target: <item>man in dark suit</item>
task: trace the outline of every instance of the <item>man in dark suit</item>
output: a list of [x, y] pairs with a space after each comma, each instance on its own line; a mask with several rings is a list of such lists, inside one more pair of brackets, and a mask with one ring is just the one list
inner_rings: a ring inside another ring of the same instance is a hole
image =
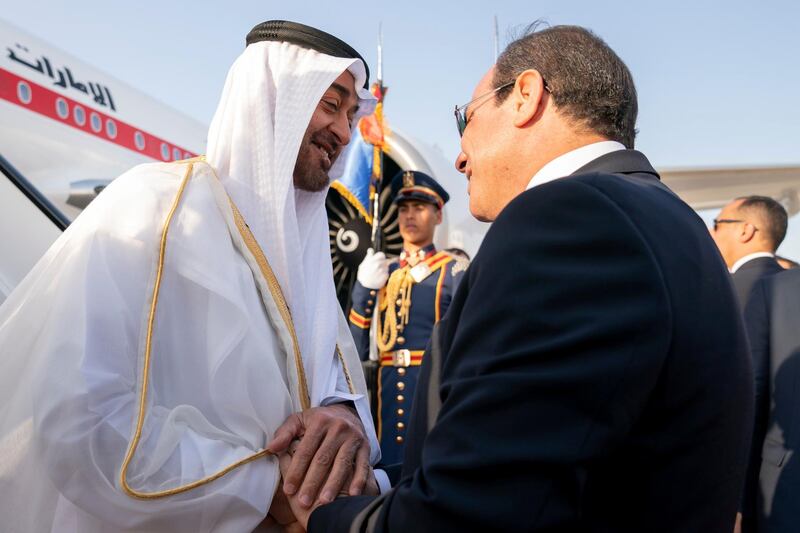
[[[392, 489], [378, 497], [343, 498], [317, 508], [310, 516], [309, 531], [371, 531], [732, 532], [744, 475], [752, 410], [752, 377], [743, 328], [723, 262], [700, 218], [664, 185], [644, 155], [633, 150], [637, 109], [636, 93], [628, 68], [604, 42], [583, 28], [560, 26], [529, 33], [510, 44], [474, 90], [472, 101], [457, 110], [462, 151], [455, 165], [469, 178], [470, 210], [476, 218], [495, 221], [460, 285], [448, 312], [435, 329], [418, 383], [402, 474]], [[310, 514], [289, 498], [302, 525]]]
[[714, 222], [712, 235], [730, 271], [741, 309], [745, 308], [753, 286], [759, 279], [784, 271], [775, 258], [775, 252], [785, 237], [788, 221], [787, 212], [780, 203], [771, 198], [763, 196], [748, 196], [735, 199], [723, 208]]
[[745, 493], [745, 526], [742, 532], [777, 533], [795, 533], [800, 526], [800, 464], [796, 456], [800, 443], [800, 391], [796, 384], [800, 378], [800, 270], [794, 269], [759, 281], [754, 287], [745, 311], [745, 322], [751, 345], [754, 366], [756, 407], [754, 435]]

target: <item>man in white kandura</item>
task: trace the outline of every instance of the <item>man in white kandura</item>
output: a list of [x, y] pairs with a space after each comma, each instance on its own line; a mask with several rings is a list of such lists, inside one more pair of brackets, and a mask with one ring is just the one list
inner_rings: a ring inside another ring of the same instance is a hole
[[332, 500], [340, 491], [355, 494], [376, 486], [368, 465], [380, 459], [358, 358], [334, 291], [324, 203], [329, 181], [341, 171], [340, 158], [357, 117], [372, 110], [366, 64], [356, 51], [335, 37], [299, 24], [271, 20], [248, 33], [246, 49], [231, 67], [208, 137], [207, 157], [180, 162], [142, 165], [119, 177], [68, 228], [0, 309], [0, 529], [6, 533], [146, 531], [151, 532], [246, 532], [292, 522], [280, 490], [280, 473], [274, 453], [283, 452], [296, 437], [304, 435], [294, 455], [294, 477], [309, 470], [301, 485], [285, 489], [316, 502]]

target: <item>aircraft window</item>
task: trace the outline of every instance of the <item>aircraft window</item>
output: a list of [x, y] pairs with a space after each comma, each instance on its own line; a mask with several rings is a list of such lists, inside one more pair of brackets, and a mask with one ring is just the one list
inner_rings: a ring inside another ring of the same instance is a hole
[[32, 95], [31, 90], [29, 84], [23, 81], [20, 81], [17, 86], [17, 94], [18, 98], [21, 102], [25, 104], [29, 104], [32, 99]]
[[67, 102], [62, 98], [58, 98], [56, 101], [56, 109], [58, 116], [62, 119], [67, 119], [69, 116], [69, 108]]
[[180, 160], [182, 159], [181, 155], [181, 151], [177, 148], [173, 148], [173, 152], [172, 152], [174, 161], [175, 160]]
[[79, 106], [75, 106], [73, 110], [73, 117], [76, 123], [80, 126], [84, 126], [86, 121], [86, 117], [85, 112], [83, 108]]
[[145, 146], [145, 138], [141, 131], [136, 131], [134, 135], [134, 141], [136, 146], [138, 150], [144, 150]]
[[99, 115], [95, 113], [91, 113], [90, 118], [90, 122], [92, 130], [99, 133], [102, 129], [102, 121]]
[[168, 146], [166, 143], [162, 143], [161, 146], [161, 155], [163, 160], [168, 161], [169, 161], [170, 157], [169, 159], [170, 151]]
[[106, 134], [112, 139], [116, 138], [117, 134], [117, 127], [114, 121], [110, 119], [106, 119]]

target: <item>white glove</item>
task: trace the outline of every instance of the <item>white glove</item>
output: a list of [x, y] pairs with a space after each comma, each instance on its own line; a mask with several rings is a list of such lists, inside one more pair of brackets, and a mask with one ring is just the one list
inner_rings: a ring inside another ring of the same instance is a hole
[[389, 265], [391, 260], [387, 259], [383, 252], [374, 253], [373, 249], [369, 248], [365, 257], [358, 268], [357, 275], [357, 279], [360, 284], [366, 288], [376, 290], [385, 286], [389, 277]]

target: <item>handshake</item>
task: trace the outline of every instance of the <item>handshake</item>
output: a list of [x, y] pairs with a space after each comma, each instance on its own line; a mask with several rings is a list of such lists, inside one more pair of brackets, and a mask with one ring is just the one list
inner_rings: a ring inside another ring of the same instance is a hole
[[311, 513], [317, 507], [331, 502], [338, 496], [350, 496], [362, 494], [379, 495], [379, 489], [369, 461], [370, 445], [361, 421], [354, 409], [347, 404], [337, 404], [332, 406], [314, 408], [290, 416], [276, 432], [274, 438], [266, 447], [278, 456], [282, 481], [273, 497], [268, 516], [256, 531], [267, 530], [274, 531], [277, 527], [289, 532], [306, 531]]
[[[272, 499], [268, 515], [257, 531], [282, 529], [289, 532], [306, 531], [311, 513], [316, 507], [329, 503], [339, 496], [351, 496], [363, 494], [378, 495], [379, 489], [372, 469], [369, 463], [370, 445], [361, 421], [354, 409], [347, 404], [338, 404], [325, 407], [319, 407], [291, 415], [276, 432], [274, 438], [266, 447], [278, 456], [282, 482]], [[357, 279], [366, 288], [379, 289], [386, 285], [389, 275], [389, 261], [383, 253], [369, 249], [358, 270]]]

